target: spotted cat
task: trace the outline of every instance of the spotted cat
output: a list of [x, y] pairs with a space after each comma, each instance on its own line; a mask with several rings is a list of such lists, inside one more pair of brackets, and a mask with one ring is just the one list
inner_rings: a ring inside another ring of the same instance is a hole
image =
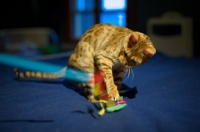
[[[152, 42], [148, 36], [140, 32], [133, 31], [127, 28], [117, 26], [109, 24], [96, 24], [85, 32], [78, 43], [74, 51], [70, 57], [68, 61], [68, 66], [71, 67], [76, 68], [89, 73], [94, 73], [100, 70], [104, 76], [104, 80], [106, 87], [107, 92], [113, 100], [119, 100], [119, 90], [125, 73], [131, 68], [142, 64], [148, 61], [156, 52], [156, 50]], [[39, 73], [33, 75], [29, 75], [24, 72], [23, 75], [16, 69], [15, 70], [16, 75], [20, 77], [20, 75], [24, 77], [37, 77], [37, 74], [42, 78], [61, 78], [67, 67], [66, 67], [61, 71], [56, 74], [49, 75], [48, 73], [39, 74]], [[93, 102], [96, 101], [93, 93], [94, 89], [94, 83], [90, 83], [88, 84], [78, 84], [79, 87], [82, 88], [88, 100]]]

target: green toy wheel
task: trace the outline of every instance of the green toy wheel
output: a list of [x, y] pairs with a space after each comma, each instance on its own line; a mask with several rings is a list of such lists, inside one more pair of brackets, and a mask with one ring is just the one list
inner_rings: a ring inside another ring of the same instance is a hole
[[112, 112], [120, 110], [126, 106], [128, 104], [118, 104], [118, 105], [106, 108], [106, 112]]

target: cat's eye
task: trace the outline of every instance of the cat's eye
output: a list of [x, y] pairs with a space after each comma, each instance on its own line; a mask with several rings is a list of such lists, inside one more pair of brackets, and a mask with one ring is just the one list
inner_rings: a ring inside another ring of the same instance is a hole
[[132, 63], [136, 64], [137, 62], [135, 60], [131, 60]]
[[124, 50], [124, 55], [127, 56], [127, 54]]

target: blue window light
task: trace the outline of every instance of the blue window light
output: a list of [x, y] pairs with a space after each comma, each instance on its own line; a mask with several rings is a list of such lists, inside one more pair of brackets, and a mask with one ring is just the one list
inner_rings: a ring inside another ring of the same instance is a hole
[[73, 37], [77, 39], [79, 39], [86, 31], [88, 29], [93, 25], [95, 24], [94, 14], [92, 13], [76, 13], [74, 17], [74, 22], [73, 26], [74, 25], [73, 29], [75, 29], [71, 32], [73, 32]]
[[101, 2], [101, 9], [102, 11], [100, 15], [100, 23], [107, 23], [125, 27], [126, 25], [126, 13], [125, 11], [127, 7], [127, 0], [101, 0], [102, 4]]
[[93, 25], [95, 24], [95, 16], [93, 10], [94, 12], [95, 6], [95, 1], [93, 0], [71, 0], [71, 5], [72, 5], [71, 9], [74, 13], [73, 12], [72, 20], [71, 22], [73, 23], [72, 34], [73, 38], [78, 39], [83, 35], [85, 31]]
[[125, 27], [126, 25], [126, 13], [124, 12], [102, 12], [100, 15], [100, 23], [106, 23], [113, 24], [118, 26], [122, 26]]
[[125, 0], [102, 0], [102, 5], [101, 3], [102, 7], [102, 10], [105, 11], [114, 11], [112, 10], [121, 11], [125, 11], [127, 7], [127, 1]]
[[127, 0], [100, 0], [100, 12], [99, 16], [95, 16], [95, 11], [94, 13], [95, 8], [95, 4], [96, 0], [71, 0], [71, 10], [73, 13], [72, 18], [72, 22], [71, 20], [73, 26], [71, 32], [72, 30], [72, 34], [73, 38], [78, 39], [85, 33], [85, 31], [95, 24], [95, 17], [99, 17], [100, 23], [105, 23], [114, 24], [114, 25], [126, 27], [126, 12], [125, 12], [127, 8]]
[[81, 12], [84, 11], [85, 11], [85, 0], [76, 0], [78, 1], [77, 4], [78, 2], [77, 6], [77, 10]]
[[75, 0], [77, 4], [76, 3], [77, 7], [77, 11], [81, 12], [86, 11], [93, 11], [95, 7], [95, 1], [93, 0]]

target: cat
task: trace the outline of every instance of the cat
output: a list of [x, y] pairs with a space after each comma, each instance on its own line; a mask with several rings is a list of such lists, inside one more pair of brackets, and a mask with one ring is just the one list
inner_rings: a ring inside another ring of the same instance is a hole
[[[104, 77], [104, 81], [106, 88], [107, 93], [112, 100], [118, 100], [120, 96], [119, 92], [123, 78], [126, 72], [133, 67], [143, 64], [149, 60], [156, 52], [156, 50], [152, 42], [148, 36], [140, 32], [133, 31], [127, 28], [113, 25], [109, 24], [96, 24], [86, 31], [81, 38], [78, 43], [74, 51], [71, 55], [68, 61], [68, 67], [72, 67], [92, 74], [100, 70]], [[23, 73], [18, 71], [18, 69], [15, 69], [15, 74], [19, 77], [26, 77], [49, 78], [60, 78], [65, 74], [61, 74], [66, 71], [67, 67], [65, 67], [57, 73], [53, 74], [36, 72], [25, 72]], [[94, 83], [79, 83], [78, 86], [84, 91], [85, 95], [89, 101], [93, 102], [97, 101], [94, 96], [93, 92], [94, 92]]]

